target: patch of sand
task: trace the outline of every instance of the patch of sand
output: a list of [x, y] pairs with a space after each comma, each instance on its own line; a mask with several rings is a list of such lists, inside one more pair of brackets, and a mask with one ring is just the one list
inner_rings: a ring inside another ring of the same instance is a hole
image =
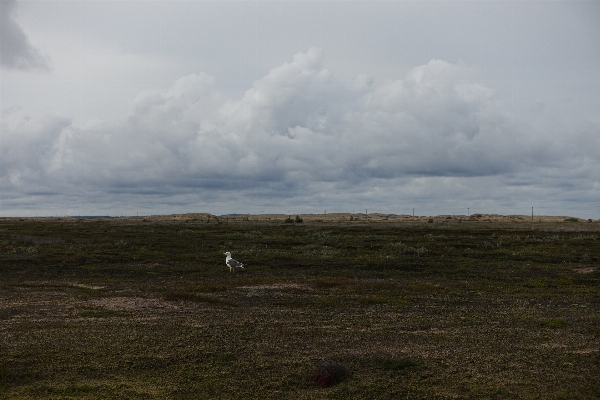
[[595, 272], [597, 268], [595, 267], [588, 267], [586, 268], [579, 268], [572, 270], [575, 272], [581, 274], [587, 274]]
[[90, 300], [88, 303], [94, 306], [104, 308], [113, 311], [138, 311], [145, 310], [168, 309], [178, 309], [179, 307], [172, 303], [163, 301], [158, 299], [134, 297], [109, 297], [111, 298], [106, 298]]
[[89, 285], [76, 283], [72, 283], [71, 286], [73, 287], [77, 287], [89, 289], [96, 290], [102, 289], [106, 288], [103, 286]]
[[300, 290], [309, 291], [314, 290], [308, 286], [292, 283], [286, 284], [285, 282], [281, 284], [267, 284], [248, 286], [241, 286], [237, 289], [254, 290]]

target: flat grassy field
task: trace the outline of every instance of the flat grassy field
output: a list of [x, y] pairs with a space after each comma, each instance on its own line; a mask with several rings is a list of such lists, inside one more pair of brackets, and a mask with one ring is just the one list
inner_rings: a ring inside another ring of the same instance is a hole
[[[303, 216], [303, 223], [284, 222], [285, 216], [214, 217], [203, 213], [179, 216], [102, 219], [52, 218], [0, 218], [0, 398], [14, 399], [75, 398], [164, 399], [599, 399], [600, 391], [600, 222], [565, 219], [496, 218], [489, 216], [418, 218], [391, 216]], [[339, 367], [339, 383], [323, 388], [313, 380], [317, 370], [323, 361]], [[224, 263], [226, 250], [248, 267], [231, 274]]]

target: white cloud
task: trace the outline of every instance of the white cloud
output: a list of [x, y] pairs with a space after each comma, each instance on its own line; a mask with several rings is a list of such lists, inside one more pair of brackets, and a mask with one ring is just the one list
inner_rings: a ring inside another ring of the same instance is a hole
[[[30, 187], [60, 188], [67, 195], [94, 191], [98, 202], [108, 193], [139, 195], [151, 193], [185, 203], [188, 196], [239, 207], [254, 202], [275, 206], [282, 203], [311, 207], [326, 203], [348, 208], [366, 201], [384, 207], [401, 199], [412, 199], [422, 204], [445, 203], [455, 207], [466, 198], [486, 205], [486, 197], [510, 203], [503, 190], [518, 194], [523, 181], [537, 194], [570, 180], [542, 179], [554, 173], [568, 177], [563, 168], [569, 168], [581, 182], [583, 192], [586, 184], [598, 191], [598, 143], [599, 123], [587, 122], [569, 139], [551, 132], [551, 140], [535, 130], [535, 125], [509, 114], [490, 89], [473, 81], [473, 73], [466, 66], [435, 59], [408, 72], [405, 78], [377, 85], [365, 75], [352, 82], [339, 81], [325, 66], [323, 51], [313, 48], [295, 55], [292, 61], [270, 70], [238, 99], [228, 98], [218, 91], [216, 79], [202, 72], [182, 77], [167, 90], [143, 92], [132, 101], [130, 116], [124, 121], [95, 122], [76, 127], [66, 118], [47, 116], [29, 118], [17, 109], [2, 114], [2, 165], [0, 180], [3, 192], [24, 193]], [[580, 152], [584, 159], [572, 160]]]

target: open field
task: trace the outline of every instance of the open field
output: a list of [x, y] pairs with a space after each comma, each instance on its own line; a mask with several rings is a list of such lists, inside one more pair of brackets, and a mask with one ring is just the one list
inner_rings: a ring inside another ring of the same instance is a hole
[[[286, 223], [283, 215], [216, 217], [202, 213], [177, 216], [104, 219], [48, 218], [34, 219], [0, 218], [0, 398], [15, 399], [63, 398], [280, 399], [598, 399], [600, 390], [600, 222], [561, 217], [446, 216], [413, 218], [409, 216], [339, 214], [302, 217], [303, 223]], [[324, 389], [312, 380], [320, 363], [329, 359], [344, 367], [345, 373], [340, 383]], [[248, 267], [231, 275], [223, 262], [225, 250]]]

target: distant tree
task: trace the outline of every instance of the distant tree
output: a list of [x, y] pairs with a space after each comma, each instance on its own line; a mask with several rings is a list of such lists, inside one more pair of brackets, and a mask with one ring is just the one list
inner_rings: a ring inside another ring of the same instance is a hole
[[297, 223], [302, 223], [303, 221], [303, 219], [297, 215], [296, 214], [295, 221]]

